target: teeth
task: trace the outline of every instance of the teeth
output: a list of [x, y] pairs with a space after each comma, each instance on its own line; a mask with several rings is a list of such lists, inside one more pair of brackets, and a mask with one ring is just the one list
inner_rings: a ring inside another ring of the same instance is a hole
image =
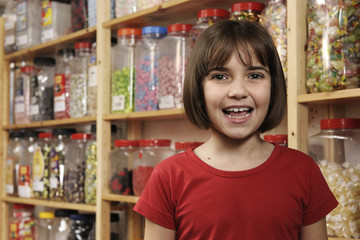
[[237, 112], [250, 111], [250, 109], [248, 108], [229, 108], [229, 109], [225, 111], [230, 112]]
[[248, 117], [250, 114], [248, 111], [245, 115], [241, 115], [241, 116], [238, 115], [234, 116], [229, 114], [225, 114], [227, 117], [231, 118], [235, 118], [239, 119]]

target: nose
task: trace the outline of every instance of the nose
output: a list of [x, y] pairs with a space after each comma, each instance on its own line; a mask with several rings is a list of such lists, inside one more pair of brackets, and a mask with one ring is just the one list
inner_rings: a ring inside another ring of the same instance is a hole
[[229, 87], [228, 96], [231, 98], [238, 98], [236, 99], [246, 98], [248, 95], [248, 88], [247, 90], [246, 84], [243, 80], [239, 79], [236, 80], [233, 80], [231, 85], [230, 83]]

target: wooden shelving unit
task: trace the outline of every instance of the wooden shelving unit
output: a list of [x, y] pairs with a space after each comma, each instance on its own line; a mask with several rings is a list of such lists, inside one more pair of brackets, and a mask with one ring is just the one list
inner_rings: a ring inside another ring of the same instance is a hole
[[[0, 227], [1, 239], [8, 239], [7, 233], [8, 205], [14, 203], [24, 203], [47, 207], [76, 209], [96, 213], [96, 239], [110, 239], [110, 220], [111, 202], [120, 202], [128, 204], [128, 239], [140, 239], [142, 225], [140, 216], [131, 210], [138, 198], [134, 196], [123, 196], [110, 193], [107, 184], [109, 165], [108, 155], [110, 151], [111, 142], [111, 123], [118, 121], [127, 122], [127, 139], [141, 139], [143, 134], [142, 123], [149, 121], [177, 120], [182, 121], [186, 118], [183, 109], [110, 114], [110, 62], [111, 34], [121, 27], [141, 27], [151, 25], [157, 25], [166, 26], [175, 22], [195, 23], [197, 12], [205, 8], [229, 8], [237, 0], [205, 0], [201, 1], [193, 0], [172, 0], [155, 7], [143, 10], [120, 18], [110, 20], [110, 0], [103, 1], [97, 1], [97, 26], [75, 32], [55, 40], [13, 53], [5, 55], [1, 46], [0, 49], [0, 80], [1, 84], [0, 93], [0, 160], [1, 168], [0, 177], [1, 222]], [[48, 128], [89, 125], [96, 123], [97, 131], [97, 155], [102, 157], [97, 166], [97, 196], [96, 205], [75, 204], [13, 197], [6, 196], [4, 188], [5, 178], [4, 174], [8, 134], [9, 130]], [[97, 103], [99, 107], [96, 116], [75, 119], [55, 120], [25, 124], [9, 124], [9, 62], [24, 60], [31, 61], [36, 56], [43, 54], [56, 54], [59, 48], [70, 45], [79, 40], [89, 40], [97, 38], [97, 64], [98, 90]], [[313, 104], [322, 104], [327, 106], [360, 103], [360, 89], [352, 89], [328, 93], [307, 94], [305, 87], [305, 72], [306, 60], [305, 56], [306, 34], [306, 0], [301, 1], [288, 1], [288, 55], [292, 57], [288, 59], [288, 117], [287, 121], [289, 141], [289, 147], [295, 148], [307, 153], [308, 123], [308, 115], [309, 107]], [[0, 37], [4, 32], [4, 21], [0, 18]], [[348, 240], [344, 238], [328, 238], [332, 240]], [[265, 0], [258, 0], [265, 3]]]

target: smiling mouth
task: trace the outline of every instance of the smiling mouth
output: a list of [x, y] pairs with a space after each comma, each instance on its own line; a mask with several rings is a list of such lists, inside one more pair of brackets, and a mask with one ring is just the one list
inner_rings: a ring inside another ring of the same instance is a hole
[[223, 112], [227, 117], [231, 118], [235, 118], [239, 119], [248, 117], [251, 113], [253, 110], [253, 108], [247, 107], [235, 108], [231, 107], [233, 108], [227, 108], [223, 110]]

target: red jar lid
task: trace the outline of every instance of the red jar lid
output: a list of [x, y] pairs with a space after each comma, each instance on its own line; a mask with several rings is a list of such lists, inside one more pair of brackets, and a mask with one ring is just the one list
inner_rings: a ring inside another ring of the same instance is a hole
[[262, 11], [265, 6], [265, 4], [257, 2], [240, 2], [232, 5], [231, 10], [232, 13], [237, 11], [248, 10], [253, 10]]
[[34, 67], [32, 66], [23, 66], [25, 67], [21, 67], [21, 72], [30, 73], [34, 71]]
[[38, 137], [41, 138], [52, 138], [53, 136], [54, 135], [50, 132], [43, 132], [39, 133]]
[[151, 146], [170, 146], [171, 142], [171, 140], [169, 139], [144, 139], [139, 141], [139, 145], [142, 147]]
[[14, 203], [13, 205], [13, 209], [20, 210], [25, 210], [34, 209], [34, 205], [22, 204]]
[[360, 128], [360, 118], [342, 118], [340, 119], [322, 119], [320, 125], [321, 129], [355, 129]]
[[118, 147], [138, 147], [139, 145], [139, 140], [127, 140], [119, 139], [121, 140], [116, 140], [114, 141], [114, 145]]
[[184, 31], [185, 32], [189, 32], [191, 28], [194, 25], [190, 24], [182, 24], [178, 23], [176, 24], [172, 24], [168, 26], [168, 33], [173, 32], [180, 32]]
[[230, 14], [229, 11], [222, 9], [203, 9], [198, 12], [198, 18], [207, 17], [216, 16], [225, 18], [229, 18]]
[[91, 134], [83, 133], [75, 133], [71, 135], [71, 139], [74, 140], [89, 140], [91, 138]]
[[118, 30], [118, 36], [134, 35], [138, 36], [141, 35], [142, 31], [141, 29], [135, 28], [122, 28]]
[[283, 143], [288, 141], [288, 135], [284, 134], [277, 134], [275, 135], [266, 135], [264, 136], [264, 140], [271, 143]]
[[175, 142], [175, 149], [178, 150], [182, 150], [190, 148], [195, 148], [203, 144], [203, 142]]
[[91, 48], [91, 43], [89, 42], [76, 42], [74, 46], [75, 49], [84, 48]]

